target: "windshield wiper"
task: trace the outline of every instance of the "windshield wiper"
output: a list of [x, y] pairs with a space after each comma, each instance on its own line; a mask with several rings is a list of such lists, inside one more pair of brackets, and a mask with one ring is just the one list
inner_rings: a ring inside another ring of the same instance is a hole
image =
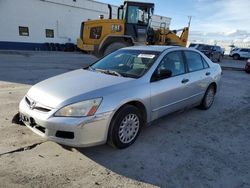
[[107, 74], [114, 75], [121, 77], [122, 75], [119, 73], [115, 71], [111, 70], [98, 69], [94, 69], [95, 71], [100, 72]]
[[106, 70], [108, 74], [115, 75], [121, 77], [122, 75], [116, 71], [110, 70]]

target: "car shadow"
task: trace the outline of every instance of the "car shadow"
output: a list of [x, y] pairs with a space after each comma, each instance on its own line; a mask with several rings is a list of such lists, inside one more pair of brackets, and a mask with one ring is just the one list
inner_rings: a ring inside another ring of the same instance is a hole
[[[171, 172], [187, 161], [192, 155], [192, 149], [188, 145], [187, 139], [191, 137], [190, 132], [185, 136], [185, 131], [192, 129], [194, 132], [195, 130], [196, 124], [191, 124], [188, 119], [184, 124], [177, 124], [181, 121], [191, 113], [195, 112], [200, 113], [196, 108], [184, 112], [168, 115], [156, 121], [150, 126], [143, 128], [141, 133], [135, 143], [129, 147], [121, 150], [112, 148], [108, 145], [104, 145], [86, 148], [76, 148], [80, 153], [104, 167], [118, 174], [135, 180], [154, 185], [164, 187], [173, 185], [177, 185], [175, 181], [179, 178], [183, 179], [184, 182], [186, 177], [176, 177], [172, 178]], [[68, 150], [72, 150], [74, 148], [62, 146]], [[189, 170], [185, 168], [184, 171]]]

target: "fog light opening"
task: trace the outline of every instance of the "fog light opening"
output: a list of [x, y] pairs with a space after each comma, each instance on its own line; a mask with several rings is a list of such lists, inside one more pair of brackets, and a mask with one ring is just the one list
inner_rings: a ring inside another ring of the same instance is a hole
[[63, 131], [57, 131], [55, 136], [61, 138], [70, 139], [74, 139], [74, 133], [73, 132]]

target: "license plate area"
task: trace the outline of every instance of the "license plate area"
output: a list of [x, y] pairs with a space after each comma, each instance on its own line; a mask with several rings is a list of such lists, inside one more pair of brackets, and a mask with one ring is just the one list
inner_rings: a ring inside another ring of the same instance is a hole
[[20, 114], [19, 118], [20, 116], [20, 120], [29, 125], [32, 127], [36, 125], [35, 120], [31, 117], [29, 117], [21, 113]]

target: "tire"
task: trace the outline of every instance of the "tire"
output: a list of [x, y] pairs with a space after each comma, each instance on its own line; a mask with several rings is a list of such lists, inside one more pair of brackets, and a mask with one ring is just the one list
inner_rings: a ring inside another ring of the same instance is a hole
[[129, 46], [128, 44], [120, 42], [116, 42], [112, 43], [105, 48], [103, 55], [105, 56], [121, 48], [123, 48]]
[[200, 105], [199, 106], [200, 109], [205, 110], [209, 109], [212, 105], [214, 101], [215, 93], [215, 87], [212, 85], [210, 85], [207, 89]]
[[108, 144], [115, 148], [117, 148], [122, 149], [127, 147], [134, 143], [138, 136], [140, 132], [143, 122], [142, 116], [141, 115], [136, 107], [131, 105], [126, 105], [119, 110], [113, 118], [110, 125], [108, 136]]
[[240, 59], [240, 55], [238, 54], [234, 54], [233, 57], [234, 60], [239, 60]]

